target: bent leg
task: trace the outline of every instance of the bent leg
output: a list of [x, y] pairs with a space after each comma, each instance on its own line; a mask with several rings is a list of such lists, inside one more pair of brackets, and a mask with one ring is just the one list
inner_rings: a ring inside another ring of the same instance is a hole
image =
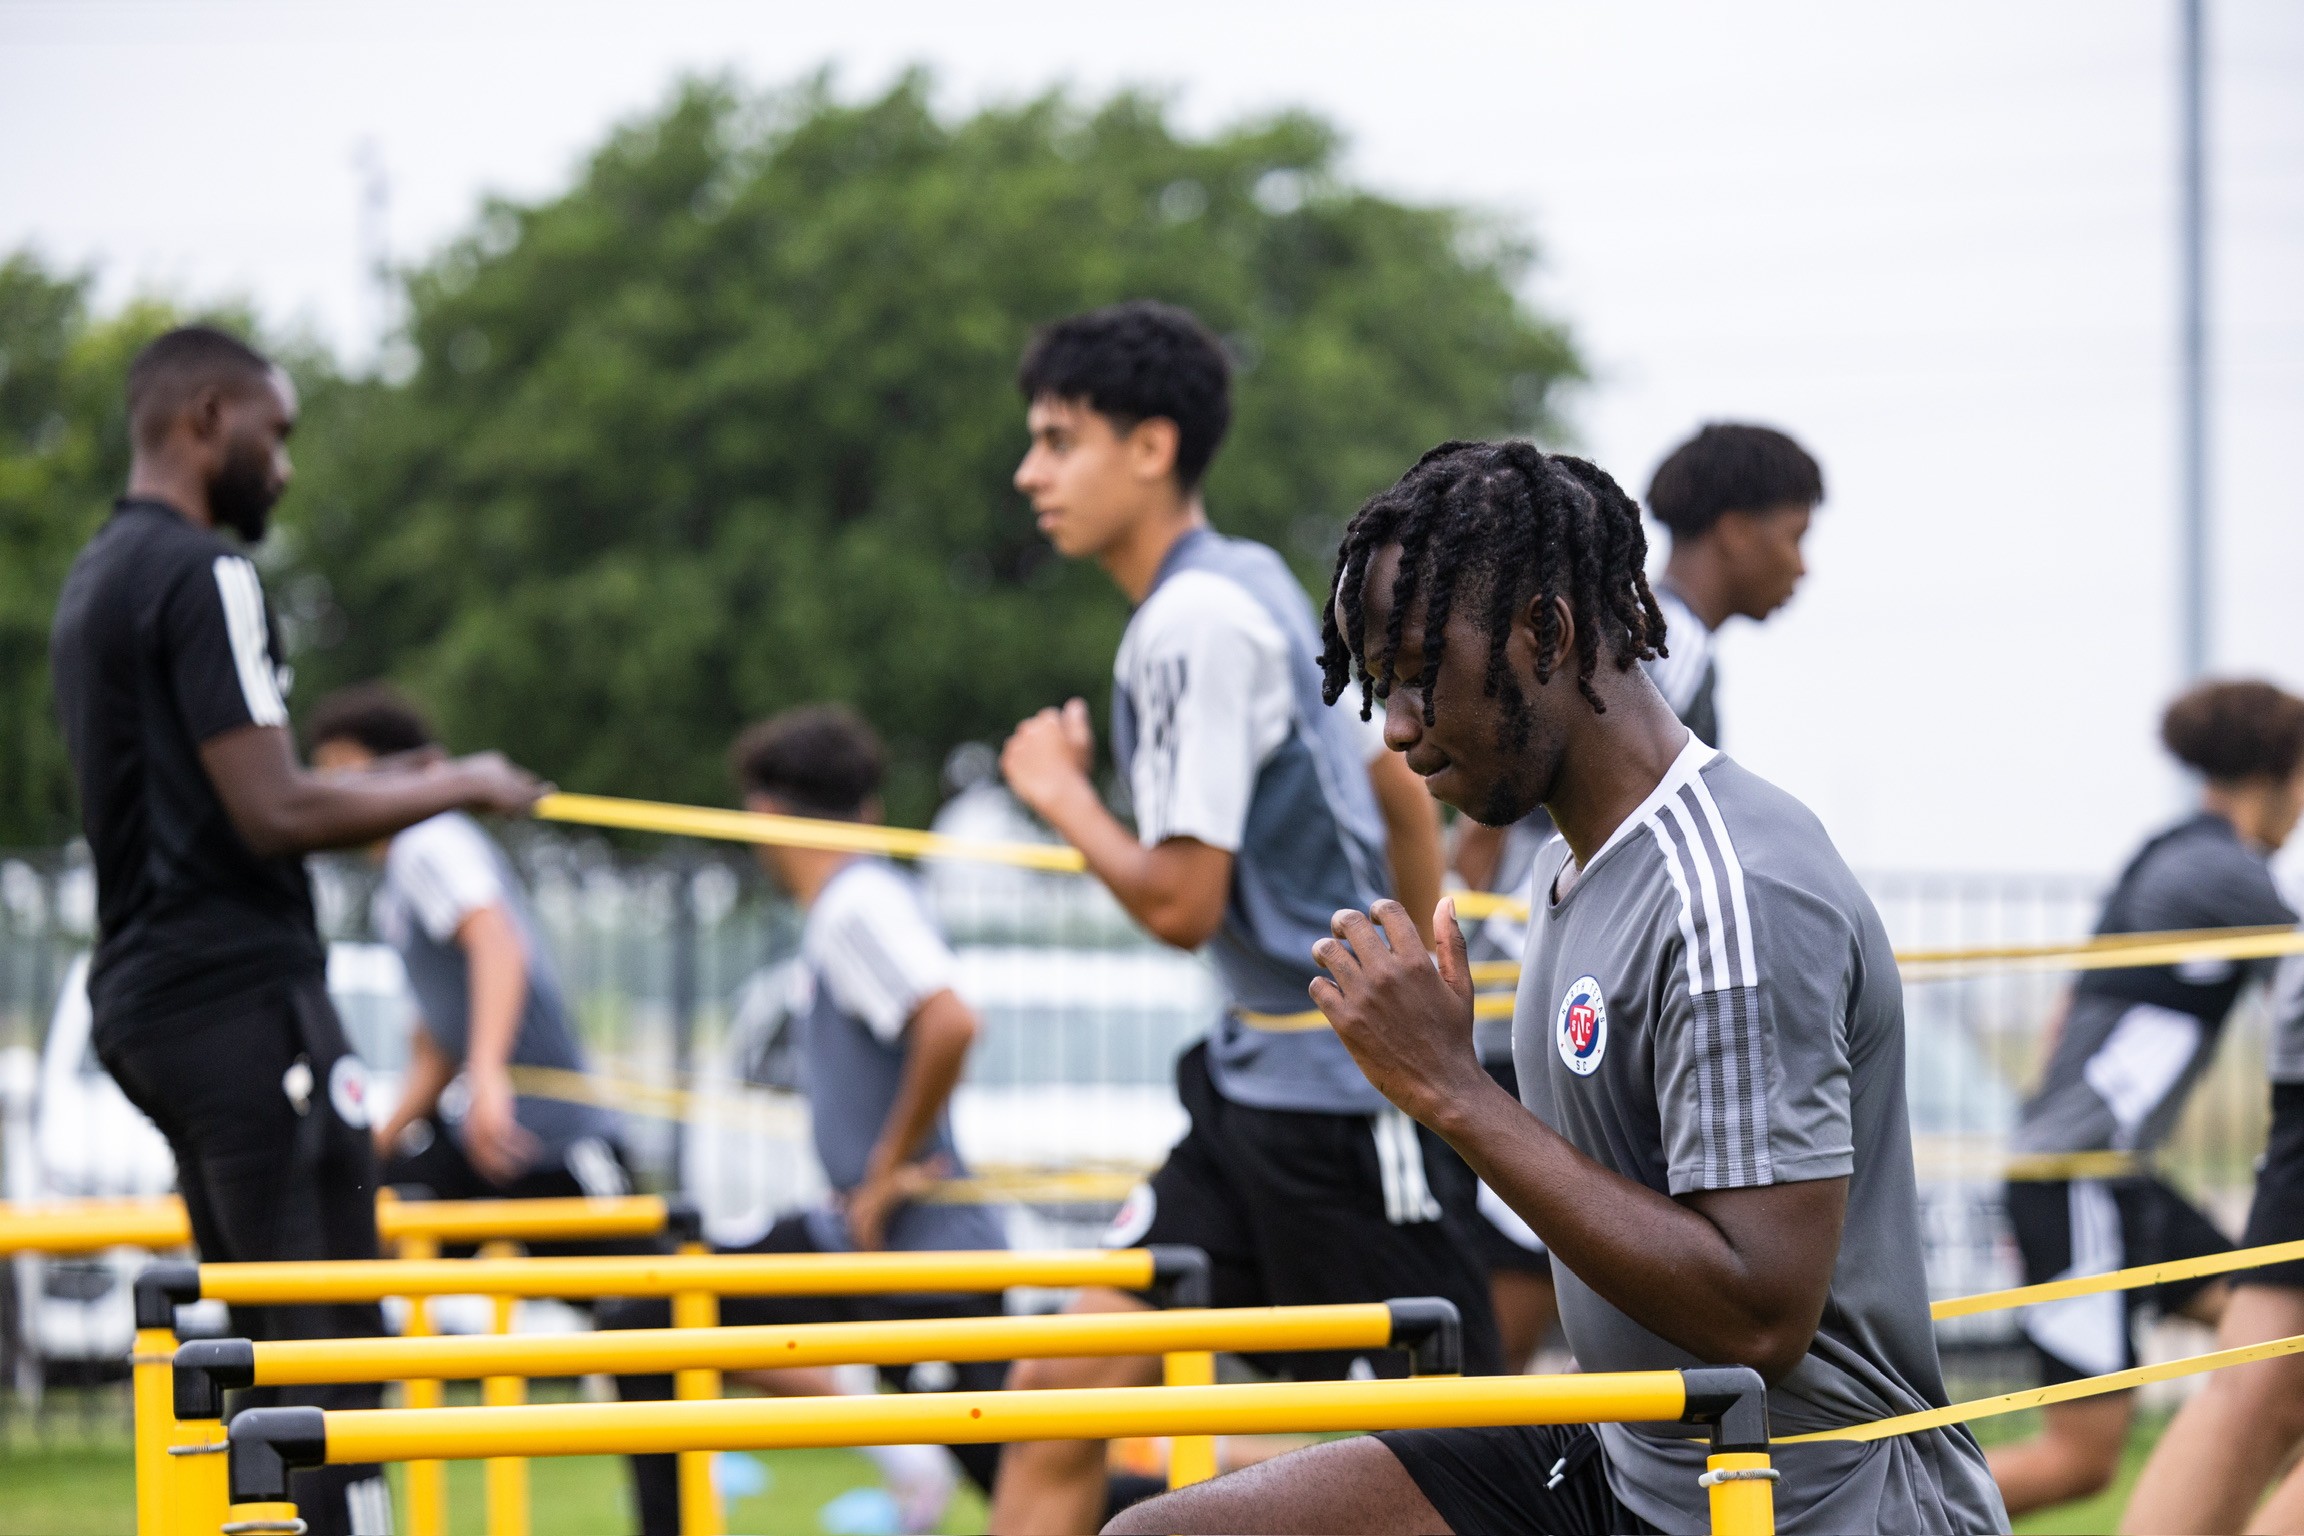
[[1104, 1529], [1113, 1536], [1135, 1533], [1236, 1533], [1240, 1536], [1258, 1536], [1262, 1533], [1417, 1533], [1447, 1532], [1451, 1529], [1396, 1456], [1380, 1440], [1365, 1436], [1319, 1445], [1268, 1460], [1208, 1482], [1173, 1491], [1124, 1510]]
[[[1106, 1444], [1102, 1440], [1021, 1442], [1006, 1446], [1001, 1457], [990, 1514], [990, 1528], [1004, 1536], [1067, 1536], [1096, 1529], [1104, 1508]], [[1160, 1361], [1152, 1356], [1018, 1361], [1007, 1382], [1012, 1391], [1155, 1385], [1160, 1379]], [[1118, 1291], [1094, 1289], [1081, 1292], [1069, 1312], [1150, 1310], [1142, 1300]]]
[[2116, 1475], [2133, 1413], [2133, 1394], [2124, 1392], [2049, 1406], [2043, 1410], [2044, 1426], [2041, 1434], [2031, 1440], [1990, 1449], [1986, 1458], [2011, 1516], [2094, 1495], [2110, 1485]]
[[[2215, 1372], [2169, 1426], [2143, 1472], [2122, 1522], [2124, 1530], [2159, 1533], [2240, 1531], [2262, 1493], [2304, 1431], [2304, 1357], [2288, 1356]], [[2219, 1348], [2236, 1348], [2304, 1333], [2304, 1289], [2244, 1284], [2234, 1291], [2217, 1338]]]

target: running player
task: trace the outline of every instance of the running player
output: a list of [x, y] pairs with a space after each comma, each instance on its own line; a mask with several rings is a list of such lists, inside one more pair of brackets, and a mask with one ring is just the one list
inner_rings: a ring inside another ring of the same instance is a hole
[[[1176, 1083], [1191, 1126], [1159, 1172], [1126, 1203], [1107, 1241], [1191, 1244], [1210, 1254], [1215, 1305], [1299, 1304], [1441, 1294], [1461, 1309], [1469, 1369], [1492, 1373], [1499, 1365], [1485, 1282], [1469, 1233], [1472, 1178], [1374, 1090], [1317, 1015], [1304, 1018], [1311, 949], [1337, 905], [1372, 902], [1396, 882], [1436, 899], [1440, 866], [1434, 807], [1420, 784], [1359, 722], [1321, 700], [1316, 620], [1300, 586], [1276, 553], [1210, 529], [1198, 488], [1229, 422], [1228, 366], [1220, 345], [1191, 314], [1137, 301], [1060, 321], [1035, 337], [1019, 369], [1032, 443], [1014, 477], [1060, 554], [1098, 560], [1136, 607], [1115, 661], [1114, 760], [1134, 799], [1134, 832], [1106, 809], [1090, 777], [1093, 742], [1082, 700], [1023, 722], [1002, 753], [1011, 790], [1085, 855], [1091, 872], [1157, 937], [1182, 949], [1207, 947], [1228, 1000], [1208, 1039], [1179, 1058]], [[1075, 1532], [1096, 1526], [1105, 1488], [1100, 1443], [1048, 1442], [1009, 1448], [994, 1508], [994, 1528], [1010, 1532]], [[1014, 1385], [1127, 1385], [1157, 1380], [1154, 1360], [1023, 1363]], [[1296, 1374], [1345, 1372], [1349, 1358], [1287, 1357]], [[1092, 1292], [1077, 1304], [1089, 1310], [1143, 1305], [1117, 1292]]]
[[[452, 808], [521, 812], [540, 792], [535, 780], [492, 755], [336, 779], [305, 771], [287, 729], [287, 674], [255, 565], [241, 551], [260, 542], [287, 480], [297, 395], [285, 372], [220, 330], [191, 326], [161, 335], [133, 359], [126, 386], [132, 457], [127, 493], [75, 561], [60, 597], [50, 642], [55, 693], [97, 876], [98, 936], [89, 979], [96, 1051], [125, 1093], [167, 1136], [199, 1250], [206, 1261], [339, 1259], [376, 1256], [375, 1177], [361, 1063], [349, 1050], [325, 988], [325, 958], [302, 856], [314, 850], [365, 845]], [[295, 1495], [315, 1533], [390, 1531], [387, 1485], [372, 1465], [298, 1473]], [[234, 1331], [254, 1338], [343, 1337], [381, 1332], [378, 1308], [335, 1304], [235, 1310]], [[262, 1400], [373, 1407], [380, 1388], [260, 1389]]]
[[[556, 1095], [518, 1092], [514, 1069], [539, 1069], [574, 1079], [587, 1071], [568, 1005], [517, 874], [499, 848], [468, 815], [450, 810], [373, 847], [385, 873], [370, 907], [375, 928], [401, 956], [421, 1010], [402, 1094], [373, 1131], [386, 1185], [421, 1185], [437, 1198], [616, 1196], [631, 1192], [632, 1180], [616, 1116], [562, 1088]], [[318, 702], [307, 731], [313, 763], [325, 772], [369, 772], [383, 759], [440, 754], [430, 724], [409, 700], [385, 683], [341, 689]], [[540, 1252], [610, 1251], [597, 1244], [538, 1248]]]
[[[2214, 961], [2177, 966], [2087, 971], [2072, 989], [2039, 1087], [2027, 1103], [2012, 1145], [2018, 1161], [2005, 1196], [2029, 1284], [2224, 1251], [2230, 1239], [2176, 1191], [2142, 1169], [2111, 1178], [2057, 1176], [2056, 1161], [2078, 1155], [2145, 1157], [2166, 1137], [2210, 1060], [2245, 982], [2264, 966]], [[2160, 734], [2170, 753], [2205, 778], [2199, 811], [2147, 841], [2125, 868], [2105, 904], [2096, 932], [2110, 934], [2293, 923], [2266, 864], [2297, 822], [2298, 761], [2304, 758], [2304, 705], [2265, 683], [2202, 683], [2168, 706]], [[2216, 1323], [2230, 1291], [2224, 1280], [2203, 1278], [2025, 1308], [2018, 1319], [2050, 1385], [2136, 1365], [2133, 1331], [2144, 1307]], [[2123, 1392], [2049, 1406], [2038, 1438], [1992, 1449], [1992, 1469], [2014, 1514], [2101, 1491], [2117, 1472], [2135, 1404]], [[2045, 1163], [2047, 1177], [2022, 1179], [2027, 1159]]]
[[1651, 677], [1674, 711], [1704, 743], [1719, 745], [1715, 634], [1731, 616], [1763, 621], [1789, 601], [1806, 570], [1800, 546], [1825, 491], [1817, 461], [1793, 439], [1772, 427], [1712, 422], [1666, 456], [1653, 475], [1648, 492], [1648, 510], [1670, 533], [1670, 553], [1653, 591], [1666, 623], [1668, 651], [1645, 662]]
[[[837, 1203], [780, 1219], [758, 1240], [718, 1251], [763, 1254], [873, 1250], [946, 1251], [1006, 1247], [1002, 1224], [984, 1205], [921, 1200], [932, 1185], [966, 1174], [952, 1135], [948, 1105], [980, 1026], [974, 1012], [953, 988], [958, 963], [913, 882], [881, 858], [769, 844], [758, 849], [763, 866], [806, 912], [800, 955], [808, 989], [798, 1015], [800, 1062], [817, 1152]], [[884, 753], [870, 726], [843, 708], [813, 705], [788, 711], [752, 727], [736, 743], [731, 757], [748, 809], [768, 814], [878, 822]], [[726, 1325], [767, 1325], [982, 1315], [999, 1311], [998, 1296], [901, 1296], [842, 1298], [727, 1298], [720, 1309]], [[892, 1487], [904, 1531], [934, 1530], [956, 1483], [953, 1457], [989, 1492], [1000, 1447], [879, 1446], [868, 1450]], [[651, 1536], [679, 1530], [673, 1457], [634, 1457], [641, 1530]], [[891, 1384], [906, 1390], [997, 1390], [1007, 1371], [999, 1362], [887, 1372]], [[788, 1396], [872, 1390], [870, 1374], [852, 1384], [833, 1371], [762, 1372], [754, 1384]], [[667, 1327], [666, 1302], [630, 1302], [603, 1313], [605, 1327]], [[621, 1395], [634, 1401], [672, 1397], [669, 1376], [621, 1379]]]
[[[1447, 443], [1362, 509], [1346, 533], [1329, 610], [1326, 689], [1382, 695], [1386, 736], [1443, 800], [1495, 825], [1547, 804], [1562, 833], [1537, 870], [1544, 900], [1526, 953], [1514, 1028], [1522, 1098], [1507, 1096], [1479, 1067], [1464, 937], [1443, 905], [1438, 968], [1398, 904], [1338, 912], [1312, 994], [1374, 1084], [1445, 1136], [1544, 1239], [1556, 1257], [1563, 1319], [1578, 1361], [1589, 1372], [1745, 1364], [1770, 1381], [1769, 1420], [1778, 1435], [1839, 1427], [1945, 1403], [1928, 1307], [1904, 1081], [1901, 986], [1883, 925], [1811, 812], [1691, 736], [1638, 666], [1662, 624], [1645, 580], [1638, 510], [1602, 471], [1522, 444]], [[1115, 1531], [1604, 1532], [1707, 1529], [1704, 1446], [1655, 1425], [1398, 1431], [1309, 1448], [1124, 1511]], [[1778, 1531], [2005, 1531], [2005, 1516], [1974, 1440], [1956, 1427], [1868, 1443], [1820, 1442], [1776, 1447]]]

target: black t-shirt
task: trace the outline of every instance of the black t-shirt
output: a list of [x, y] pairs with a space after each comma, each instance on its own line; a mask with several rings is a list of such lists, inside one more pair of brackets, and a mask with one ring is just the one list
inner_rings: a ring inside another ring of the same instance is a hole
[[157, 501], [125, 499], [75, 560], [58, 602], [50, 650], [57, 704], [77, 780], [98, 886], [98, 935], [89, 984], [99, 1047], [224, 1000], [324, 972], [325, 957], [301, 857], [259, 858], [237, 834], [201, 762], [199, 744], [235, 728], [288, 723], [274, 624], [253, 564], [230, 544]]

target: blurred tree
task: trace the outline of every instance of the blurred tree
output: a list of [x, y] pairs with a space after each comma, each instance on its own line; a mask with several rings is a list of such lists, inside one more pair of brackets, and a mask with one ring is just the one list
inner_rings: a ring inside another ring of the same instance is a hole
[[54, 274], [28, 253], [0, 260], [0, 846], [50, 844], [78, 835], [76, 800], [51, 698], [46, 642], [55, 601], [74, 554], [106, 514], [125, 481], [128, 453], [122, 384], [129, 358], [172, 320], [165, 307], [144, 302], [101, 322], [89, 314], [86, 274]]
[[760, 97], [712, 82], [686, 84], [661, 113], [616, 131], [567, 195], [535, 206], [492, 203], [468, 234], [411, 279], [408, 348], [380, 381], [318, 383], [309, 403], [278, 598], [299, 649], [302, 701], [331, 684], [389, 673], [430, 702], [458, 747], [499, 746], [570, 788], [709, 802], [728, 798], [724, 746], [744, 721], [804, 699], [846, 699], [877, 723], [891, 746], [890, 813], [914, 821], [932, 809], [942, 754], [964, 739], [998, 740], [1027, 711], [1080, 692], [1101, 704], [1126, 606], [1100, 571], [1051, 557], [1008, 479], [1025, 443], [1012, 370], [1032, 325], [1136, 294], [1188, 304], [1229, 340], [1239, 359], [1235, 428], [1207, 487], [1217, 526], [1274, 543], [1321, 585], [1343, 519], [1429, 445], [1449, 436], [1548, 432], [1556, 391], [1579, 370], [1566, 336], [1514, 297], [1532, 252], [1510, 231], [1462, 211], [1406, 207], [1342, 183], [1334, 131], [1296, 114], [1193, 141], [1138, 95], [1086, 109], [1060, 95], [951, 122], [932, 111], [929, 81], [915, 74], [861, 106], [836, 102], [823, 80]]

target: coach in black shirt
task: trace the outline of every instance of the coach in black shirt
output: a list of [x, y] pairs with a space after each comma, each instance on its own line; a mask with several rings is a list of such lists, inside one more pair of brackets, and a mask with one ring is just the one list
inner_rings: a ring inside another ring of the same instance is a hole
[[[97, 1051], [127, 1094], [167, 1135], [201, 1255], [211, 1262], [375, 1257], [374, 1178], [364, 1075], [327, 1000], [324, 957], [302, 856], [314, 850], [369, 844], [447, 809], [526, 810], [541, 786], [494, 754], [344, 778], [318, 778], [298, 764], [287, 727], [287, 674], [256, 568], [240, 549], [258, 543], [290, 473], [286, 443], [296, 419], [295, 390], [282, 370], [225, 333], [196, 326], [166, 333], [136, 357], [127, 382], [133, 457], [127, 494], [75, 562], [61, 595], [50, 643], [56, 695], [98, 880], [98, 935], [89, 983]], [[336, 1467], [300, 1476], [297, 1497], [314, 1534], [390, 1532], [389, 1500], [375, 1467]], [[304, 1306], [236, 1311], [235, 1328], [256, 1337], [341, 1337], [382, 1331], [374, 1306]], [[344, 1386], [279, 1397], [329, 1406], [375, 1406], [378, 1388]]]

